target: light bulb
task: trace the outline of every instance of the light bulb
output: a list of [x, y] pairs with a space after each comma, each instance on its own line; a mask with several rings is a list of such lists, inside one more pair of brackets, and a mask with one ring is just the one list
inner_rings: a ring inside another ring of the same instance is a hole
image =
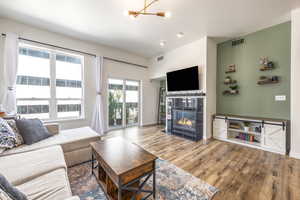
[[166, 19], [167, 18], [171, 18], [172, 15], [171, 12], [167, 11], [165, 14]]

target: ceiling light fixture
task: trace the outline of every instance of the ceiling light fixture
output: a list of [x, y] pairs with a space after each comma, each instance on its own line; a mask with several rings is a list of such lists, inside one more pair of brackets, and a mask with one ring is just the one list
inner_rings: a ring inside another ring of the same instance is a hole
[[184, 37], [184, 33], [183, 32], [179, 32], [178, 34], [177, 32], [177, 37], [180, 38]]
[[160, 0], [153, 0], [149, 3], [147, 3], [147, 0], [144, 0], [144, 8], [138, 11], [130, 11], [132, 10], [126, 11], [123, 13], [127, 16], [128, 16], [135, 18], [136, 18], [140, 15], [150, 15], [162, 17], [169, 18], [171, 17], [171, 12], [147, 12], [147, 9], [155, 3], [159, 1]]

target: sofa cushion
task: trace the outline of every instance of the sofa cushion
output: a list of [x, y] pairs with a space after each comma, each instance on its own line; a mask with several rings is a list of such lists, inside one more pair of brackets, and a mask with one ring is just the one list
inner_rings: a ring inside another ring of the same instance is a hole
[[23, 138], [20, 133], [17, 127], [15, 119], [10, 119], [6, 120], [6, 121], [11, 128], [14, 132], [16, 136], [16, 139], [15, 146], [19, 146], [23, 144], [24, 144], [24, 142]]
[[36, 119], [22, 119], [18, 120], [18, 118], [16, 121], [17, 127], [21, 134], [23, 138], [25, 144], [30, 145], [43, 140], [52, 136], [45, 127], [41, 121], [42, 120]]
[[58, 134], [39, 142], [31, 145], [22, 145], [16, 148], [11, 149], [7, 150], [0, 155], [1, 156], [14, 154], [22, 152], [30, 151], [55, 145], [61, 145], [63, 149], [64, 152], [69, 152], [83, 148], [87, 148], [91, 142], [95, 141], [100, 140], [100, 136], [94, 131], [89, 127], [84, 127], [80, 128], [72, 129], [62, 131]]
[[11, 199], [16, 200], [27, 200], [27, 197], [21, 192], [16, 188], [9, 183], [5, 177], [1, 174], [0, 175], [0, 189], [4, 191]]
[[16, 140], [16, 136], [14, 132], [8, 124], [4, 119], [0, 118], [0, 148], [13, 148], [15, 145]]
[[55, 170], [58, 169], [66, 169], [66, 165], [62, 149], [60, 146], [52, 146], [52, 147], [40, 149], [39, 150], [16, 154], [8, 156], [4, 156], [0, 157], [0, 171], [7, 179], [12, 185], [19, 185], [26, 182], [36, 178], [37, 177]]
[[72, 196], [71, 189], [70, 191], [69, 181], [65, 169], [58, 169], [40, 176], [33, 179], [27, 182], [17, 186], [17, 188], [25, 194], [29, 200], [64, 200]]

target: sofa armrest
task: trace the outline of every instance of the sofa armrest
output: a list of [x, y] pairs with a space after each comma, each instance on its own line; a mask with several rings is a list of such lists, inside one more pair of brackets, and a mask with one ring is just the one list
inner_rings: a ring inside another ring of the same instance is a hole
[[73, 196], [71, 197], [70, 197], [64, 200], [79, 200], [81, 199], [77, 196]]
[[46, 123], [44, 124], [47, 129], [48, 130], [50, 134], [55, 135], [59, 134], [60, 130], [60, 127], [58, 123]]

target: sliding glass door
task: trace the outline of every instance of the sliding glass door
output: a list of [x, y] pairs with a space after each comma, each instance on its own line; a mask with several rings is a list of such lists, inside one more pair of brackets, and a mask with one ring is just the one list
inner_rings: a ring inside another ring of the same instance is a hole
[[108, 79], [108, 108], [109, 112], [108, 121], [109, 129], [120, 128], [131, 126], [135, 126], [139, 124], [139, 94], [140, 82], [131, 80], [113, 79]]

